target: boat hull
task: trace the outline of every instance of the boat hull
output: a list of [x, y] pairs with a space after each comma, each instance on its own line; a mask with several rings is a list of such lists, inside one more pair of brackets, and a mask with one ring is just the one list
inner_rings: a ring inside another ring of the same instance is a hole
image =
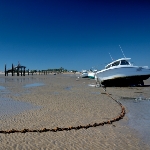
[[83, 73], [79, 76], [82, 78], [88, 78], [88, 73]]
[[93, 72], [89, 72], [88, 75], [89, 78], [91, 79], [95, 79], [95, 73]]
[[113, 85], [134, 84], [134, 83], [139, 84], [143, 82], [141, 81], [148, 79], [150, 76], [150, 69], [148, 69], [140, 67], [133, 66], [131, 67], [114, 67], [107, 69], [102, 70], [96, 73], [97, 79], [101, 84], [108, 85]]

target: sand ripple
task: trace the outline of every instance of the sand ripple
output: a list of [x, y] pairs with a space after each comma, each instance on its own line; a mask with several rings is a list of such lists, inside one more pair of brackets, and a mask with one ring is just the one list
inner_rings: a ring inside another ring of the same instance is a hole
[[[88, 87], [88, 84], [92, 84], [93, 80], [81, 79], [80, 78], [77, 82], [75, 77], [57, 75], [55, 76], [47, 75], [49, 76], [40, 76], [36, 75], [31, 78], [27, 76], [25, 79], [17, 79], [17, 77], [8, 80], [0, 85], [5, 87], [8, 91], [7, 94], [2, 94], [3, 97], [11, 98], [17, 101], [28, 102], [36, 106], [40, 106], [40, 108], [35, 110], [31, 110], [19, 113], [14, 116], [8, 116], [5, 118], [0, 118], [0, 130], [5, 130], [16, 129], [20, 130], [25, 128], [30, 129], [36, 129], [49, 128], [74, 126], [90, 124], [97, 122], [107, 121], [108, 120], [119, 115], [121, 111], [120, 106], [105, 94], [95, 94], [98, 92], [102, 93], [103, 91], [99, 88]], [[137, 138], [136, 134], [127, 127], [122, 125], [118, 122], [111, 125], [99, 126], [95, 128], [57, 132], [35, 133], [27, 133], [23, 134], [19, 133], [11, 134], [0, 134], [0, 149], [13, 149], [17, 150], [40, 149], [58, 149], [87, 150], [91, 149], [95, 150], [102, 149], [138, 149], [146, 149], [150, 148], [140, 142], [142, 141]], [[29, 88], [23, 88], [27, 84], [31, 84], [39, 82], [44, 83], [44, 86], [33, 87]], [[108, 89], [108, 90], [116, 99], [119, 92], [114, 95], [115, 91]], [[122, 121], [126, 121], [126, 117]]]

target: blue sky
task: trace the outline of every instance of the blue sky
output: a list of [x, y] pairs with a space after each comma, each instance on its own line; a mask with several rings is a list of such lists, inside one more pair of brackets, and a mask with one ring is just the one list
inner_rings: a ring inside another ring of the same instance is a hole
[[92, 67], [99, 69], [103, 69], [105, 65], [111, 61], [109, 54], [110, 53], [114, 60], [123, 57], [119, 45], [121, 45], [126, 57], [132, 58], [131, 62], [132, 62], [136, 65], [150, 66], [150, 1], [144, 0], [139, 1], [137, 0], [108, 0], [104, 1], [98, 0], [0, 0], [0, 50], [1, 54], [0, 61], [0, 70], [3, 71], [5, 63], [9, 69], [12, 64], [17, 65], [18, 61], [29, 69], [35, 69], [39, 70], [44, 69], [58, 68], [62, 67], [69, 70], [73, 69], [80, 71], [83, 69], [89, 69]]

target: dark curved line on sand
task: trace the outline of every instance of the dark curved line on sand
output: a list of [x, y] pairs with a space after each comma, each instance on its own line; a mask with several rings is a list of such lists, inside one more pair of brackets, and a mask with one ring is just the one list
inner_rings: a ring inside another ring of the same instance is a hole
[[118, 103], [118, 106], [119, 104], [121, 108], [121, 112], [120, 115], [114, 118], [107, 121], [104, 121], [100, 123], [97, 123], [85, 125], [76, 126], [72, 127], [74, 126], [63, 128], [58, 127], [51, 129], [47, 129], [47, 128], [32, 130], [28, 129], [18, 130], [13, 129], [9, 130], [1, 130], [0, 133], [6, 134], [15, 133], [22, 133], [33, 132], [37, 132], [41, 133], [43, 132], [47, 132], [51, 131], [52, 132], [65, 131], [74, 130], [72, 129], [76, 130], [83, 129], [87, 129], [92, 127], [103, 126], [107, 124], [112, 124], [112, 123], [120, 120], [123, 119], [124, 115], [125, 117], [125, 108], [120, 102], [116, 100], [108, 93], [107, 93], [105, 89], [103, 89], [105, 92], [107, 96], [108, 96], [117, 103]]

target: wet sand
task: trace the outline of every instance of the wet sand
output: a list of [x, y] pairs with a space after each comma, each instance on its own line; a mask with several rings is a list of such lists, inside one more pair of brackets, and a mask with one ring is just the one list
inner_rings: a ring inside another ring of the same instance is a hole
[[[70, 75], [59, 74], [57, 75], [36, 75], [24, 76], [4, 77], [4, 75], [0, 75], [0, 103], [4, 105], [0, 107], [0, 131], [4, 131], [14, 129], [20, 130], [25, 129], [33, 129], [31, 130], [47, 128], [50, 129], [58, 127], [62, 127], [63, 128], [73, 126], [86, 125], [106, 121], [118, 116], [121, 110], [120, 106], [114, 101], [106, 95], [102, 88], [96, 88], [90, 85], [95, 84], [95, 81], [90, 79], [77, 79], [77, 75], [74, 74]], [[16, 150], [39, 149], [69, 149], [86, 150], [93, 149], [91, 150], [108, 149], [138, 149], [150, 149], [150, 145], [141, 137], [139, 132], [128, 125], [130, 118], [127, 114], [129, 113], [129, 108], [125, 106], [127, 113], [123, 119], [112, 124], [102, 126], [92, 127], [87, 129], [53, 132], [41, 132], [43, 133], [35, 132], [4, 134], [0, 133], [0, 149], [12, 149]], [[142, 95], [147, 100], [150, 96], [150, 80], [148, 80], [144, 83], [148, 86], [142, 87], [110, 87], [106, 88], [107, 92], [111, 94], [111, 96], [117, 100], [121, 100], [121, 98], [125, 98], [129, 101], [132, 97], [134, 99]]]

